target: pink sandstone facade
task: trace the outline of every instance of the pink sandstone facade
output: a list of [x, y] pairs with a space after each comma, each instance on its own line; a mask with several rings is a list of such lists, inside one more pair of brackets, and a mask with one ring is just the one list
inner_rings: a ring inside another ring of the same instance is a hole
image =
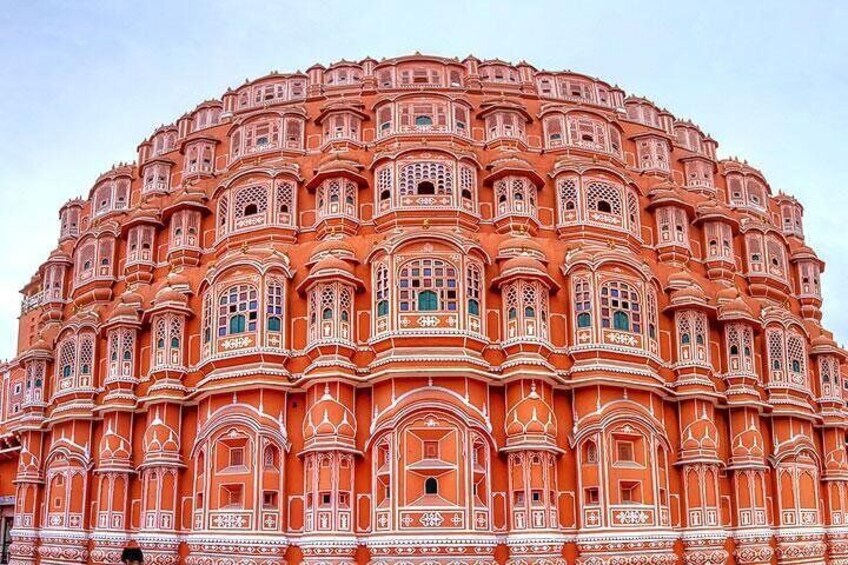
[[387, 564], [790, 565], [848, 564], [845, 353], [820, 324], [822, 262], [804, 242], [801, 204], [771, 188], [761, 172], [741, 160], [716, 158], [717, 143], [698, 127], [597, 78], [501, 62], [414, 55], [387, 60], [347, 61], [249, 81], [160, 128], [139, 145], [137, 160], [102, 173], [86, 195], [61, 206], [58, 244], [25, 287], [17, 356], [0, 371], [0, 508], [7, 561], [16, 565], [112, 564], [125, 544], [138, 544], [155, 565]]

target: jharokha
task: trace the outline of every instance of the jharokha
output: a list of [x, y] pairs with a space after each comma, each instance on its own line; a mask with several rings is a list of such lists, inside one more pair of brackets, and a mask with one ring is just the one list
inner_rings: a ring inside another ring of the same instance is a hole
[[125, 545], [138, 545], [155, 565], [381, 564], [778, 565], [848, 564], [848, 476], [845, 353], [820, 324], [822, 262], [804, 242], [801, 204], [771, 188], [762, 173], [742, 160], [716, 158], [717, 143], [697, 126], [595, 77], [499, 62], [414, 55], [384, 60], [347, 61], [250, 80], [157, 129], [138, 146], [137, 161], [105, 171], [85, 195], [60, 207], [58, 244], [24, 288], [17, 357], [2, 368], [0, 426], [0, 484], [9, 564], [114, 564]]

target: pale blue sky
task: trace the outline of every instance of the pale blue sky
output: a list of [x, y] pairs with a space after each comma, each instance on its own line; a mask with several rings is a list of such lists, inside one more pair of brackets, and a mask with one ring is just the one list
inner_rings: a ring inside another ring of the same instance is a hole
[[843, 281], [848, 277], [848, 188], [845, 181], [848, 119], [848, 2], [670, 2], [462, 1], [254, 2], [44, 2], [0, 0], [0, 253], [0, 359], [13, 356], [21, 288], [55, 245], [58, 231], [57, 210], [65, 200], [88, 191], [95, 177], [115, 162], [135, 160], [137, 144], [161, 123], [170, 122], [205, 98], [218, 97], [226, 88], [274, 70], [288, 71], [345, 58], [388, 57], [415, 51], [451, 56], [527, 60], [539, 68], [578, 70], [620, 85], [629, 93], [647, 96], [679, 117], [692, 119], [720, 142], [720, 156], [739, 155], [763, 171], [773, 187], [796, 195], [804, 203], [807, 240], [828, 263], [824, 277], [825, 321], [842, 343], [848, 335], [848, 299]]

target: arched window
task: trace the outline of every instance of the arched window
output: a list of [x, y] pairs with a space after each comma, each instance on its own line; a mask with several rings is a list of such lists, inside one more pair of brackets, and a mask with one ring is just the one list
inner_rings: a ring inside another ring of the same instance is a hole
[[432, 495], [438, 495], [438, 481], [435, 477], [430, 477], [425, 480], [425, 494]]
[[584, 447], [584, 455], [583, 459], [585, 464], [598, 464], [598, 451], [596, 443], [592, 440], [588, 440]]
[[258, 185], [243, 188], [238, 191], [235, 197], [234, 224], [234, 229], [241, 229], [265, 223], [265, 218], [268, 206], [268, 187], [264, 185]]
[[415, 126], [431, 126], [433, 123], [432, 117], [425, 115], [420, 115], [415, 117]]
[[601, 288], [600, 299], [602, 328], [611, 328], [622, 331], [641, 333], [642, 329], [642, 315], [639, 295], [635, 288], [625, 282], [611, 281], [604, 284]]
[[[428, 194], [449, 195], [453, 193], [454, 180], [453, 175], [453, 167], [450, 163], [444, 162], [416, 161], [401, 167], [399, 177], [399, 187], [401, 195], [422, 194]], [[422, 188], [426, 192], [421, 192]]]
[[428, 311], [445, 311], [454, 312], [458, 311], [458, 294], [457, 273], [455, 267], [446, 261], [439, 259], [422, 258], [411, 261], [403, 265], [399, 272], [399, 306], [401, 312]]
[[219, 298], [218, 319], [218, 337], [246, 332], [255, 332], [257, 328], [258, 312], [258, 293], [255, 287], [248, 285], [235, 285], [226, 290]]
[[378, 266], [375, 275], [375, 285], [376, 291], [375, 293], [377, 316], [382, 317], [388, 315], [389, 311], [389, 297], [388, 293], [389, 289], [388, 284], [388, 270], [385, 265], [382, 264]]
[[[467, 312], [470, 317], [479, 317], [481, 309], [481, 297], [482, 275], [481, 268], [477, 265], [472, 263], [467, 266], [466, 271], [466, 286]], [[474, 328], [472, 323], [472, 329]]]
[[591, 318], [590, 314], [586, 312], [583, 312], [577, 315], [577, 328], [587, 328], [591, 326]]

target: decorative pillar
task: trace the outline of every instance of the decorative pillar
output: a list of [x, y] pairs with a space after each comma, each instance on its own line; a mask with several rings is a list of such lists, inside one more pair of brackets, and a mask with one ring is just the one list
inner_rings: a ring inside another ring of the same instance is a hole
[[355, 499], [354, 487], [355, 459], [360, 453], [356, 448], [356, 418], [348, 407], [354, 405], [355, 395], [352, 385], [336, 382], [322, 384], [316, 382], [307, 392], [309, 408], [304, 424], [304, 505], [303, 536], [299, 542], [306, 565], [351, 565], [355, 563], [355, 553], [358, 544], [353, 532]]
[[559, 520], [557, 472], [557, 459], [562, 450], [556, 446], [557, 428], [556, 417], [553, 408], [553, 388], [545, 382], [526, 379], [510, 382], [506, 388], [507, 412], [505, 423], [506, 441], [503, 450], [507, 455], [509, 478], [510, 533], [506, 541], [511, 553], [507, 565], [528, 565], [541, 564], [566, 565], [562, 553], [565, 539], [559, 532]]
[[181, 405], [177, 403], [163, 402], [149, 407], [147, 428], [145, 434], [145, 450], [143, 463], [140, 467], [142, 489], [141, 510], [141, 525], [137, 538], [148, 562], [158, 565], [176, 565], [180, 562], [178, 552], [180, 543], [176, 521], [178, 515], [177, 482], [179, 472], [184, 466], [181, 453], [180, 426], [182, 415]]
[[20, 435], [21, 448], [19, 452], [17, 475], [14, 481], [16, 486], [16, 496], [14, 520], [14, 527], [11, 533], [12, 543], [10, 549], [10, 565], [35, 565], [37, 557], [39, 537], [38, 525], [42, 519], [40, 512], [44, 486], [44, 478], [41, 455], [43, 453], [44, 433], [39, 431], [27, 431]]

